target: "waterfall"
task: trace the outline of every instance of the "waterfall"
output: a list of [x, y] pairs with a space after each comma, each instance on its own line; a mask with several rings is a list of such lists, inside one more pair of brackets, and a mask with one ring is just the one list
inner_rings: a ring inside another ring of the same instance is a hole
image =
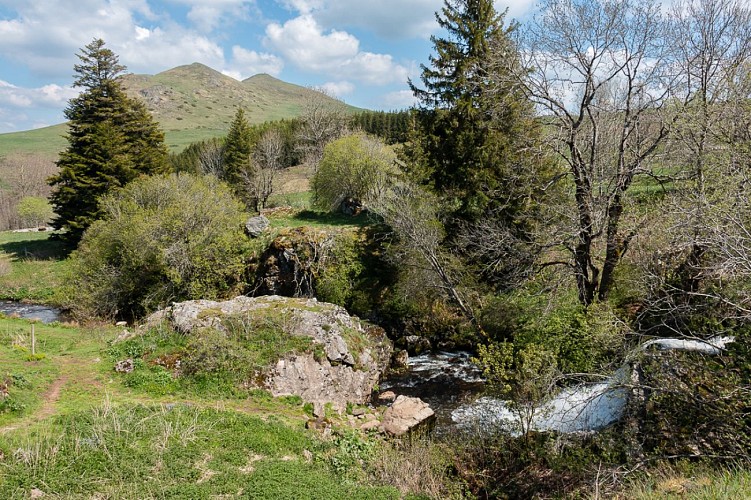
[[[529, 409], [529, 425], [532, 430], [567, 433], [599, 430], [617, 421], [623, 416], [630, 393], [630, 388], [626, 385], [630, 382], [631, 368], [627, 362], [613, 374], [601, 382], [593, 384], [583, 384], [563, 389], [548, 401], [536, 407]], [[520, 434], [523, 430], [521, 413], [513, 410], [513, 406], [506, 401], [488, 397], [483, 397], [471, 404], [460, 407], [452, 412], [452, 421], [463, 427], [479, 426], [486, 427], [491, 426], [513, 434]], [[713, 355], [720, 354], [728, 344], [734, 341], [734, 337], [716, 337], [706, 341], [685, 339], [653, 339], [639, 346], [636, 352], [650, 349], [692, 351]]]

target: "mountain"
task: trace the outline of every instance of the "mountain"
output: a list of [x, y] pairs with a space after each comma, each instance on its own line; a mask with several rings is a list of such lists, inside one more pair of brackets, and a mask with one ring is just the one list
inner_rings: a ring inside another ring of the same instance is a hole
[[[259, 74], [242, 81], [236, 80], [200, 63], [195, 63], [174, 68], [154, 75], [128, 74], [120, 77], [127, 94], [142, 100], [165, 131], [167, 143], [171, 151], [178, 151], [194, 141], [225, 135], [238, 106], [243, 106], [250, 123], [261, 123], [266, 121], [297, 117], [302, 113], [306, 102], [314, 97], [322, 99], [332, 107], [340, 109], [347, 113], [354, 113], [361, 110], [308, 88], [284, 82], [265, 74]], [[67, 145], [63, 136], [66, 131], [65, 124], [35, 130], [4, 134], [0, 134], [0, 155], [16, 152], [35, 152], [47, 155], [55, 155]]]

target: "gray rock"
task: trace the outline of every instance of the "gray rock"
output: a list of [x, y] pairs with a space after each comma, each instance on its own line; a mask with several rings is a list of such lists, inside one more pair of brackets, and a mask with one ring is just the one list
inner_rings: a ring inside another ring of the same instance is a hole
[[251, 218], [246, 222], [245, 227], [247, 234], [252, 238], [256, 238], [260, 237], [263, 233], [270, 225], [270, 221], [263, 215], [259, 215]]
[[[287, 334], [310, 337], [320, 348], [306, 354], [288, 355], [263, 372], [264, 387], [275, 396], [298, 395], [308, 402], [332, 403], [334, 408], [344, 408], [347, 403], [367, 403], [372, 390], [389, 364], [392, 348], [382, 329], [361, 323], [359, 319], [351, 316], [341, 307], [311, 299], [274, 296], [254, 297], [240, 296], [228, 301], [195, 300], [177, 303], [148, 317], [143, 328], [166, 322], [185, 335], [197, 334], [203, 328], [223, 329], [222, 320], [225, 316], [252, 316], [256, 314], [267, 314], [271, 311], [282, 319]], [[356, 334], [365, 340], [365, 345], [352, 350], [345, 339]], [[325, 356], [315, 356], [314, 351], [321, 351]]]
[[134, 369], [134, 363], [133, 359], [130, 358], [120, 361], [115, 364], [114, 370], [119, 373], [131, 373]]
[[395, 352], [392, 358], [392, 367], [396, 370], [403, 370], [408, 368], [408, 364], [409, 356], [408, 351], [403, 349]]
[[435, 419], [435, 414], [428, 404], [424, 402], [419, 398], [400, 395], [396, 399], [394, 403], [384, 413], [382, 423], [385, 432], [396, 437], [401, 436], [413, 430], [419, 426], [430, 425]]
[[396, 394], [392, 391], [386, 391], [378, 395], [378, 400], [381, 402], [393, 402], [396, 398]]
[[358, 428], [363, 431], [370, 431], [378, 429], [380, 426], [380, 422], [377, 420], [369, 420], [365, 422]]

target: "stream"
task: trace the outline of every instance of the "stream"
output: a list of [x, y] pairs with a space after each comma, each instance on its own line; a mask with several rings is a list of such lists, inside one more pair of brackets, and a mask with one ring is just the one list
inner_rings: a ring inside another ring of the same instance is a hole
[[[471, 354], [466, 352], [434, 352], [408, 358], [408, 372], [385, 379], [380, 386], [381, 391], [391, 390], [398, 395], [418, 397], [430, 405], [437, 417], [435, 431], [439, 434], [459, 429], [484, 429], [495, 428], [513, 434], [519, 434], [523, 431], [519, 414], [505, 401], [485, 396], [479, 398], [484, 388], [484, 381], [479, 367], [471, 362]], [[630, 396], [631, 366], [627, 361], [619, 370], [595, 383], [585, 383], [561, 389], [547, 400], [535, 407], [528, 408], [527, 417], [529, 428], [540, 431], [554, 431], [565, 433], [595, 431], [618, 421], [622, 416]], [[720, 354], [728, 344], [734, 341], [734, 337], [716, 337], [708, 340], [692, 339], [652, 339], [635, 348], [634, 353], [646, 350], [674, 350], [699, 352], [710, 355]]]
[[483, 391], [484, 383], [480, 368], [471, 362], [472, 355], [467, 352], [436, 352], [410, 357], [408, 361], [409, 370], [402, 374], [389, 376], [380, 385], [380, 391], [392, 391], [398, 395], [418, 397], [430, 405], [436, 415], [436, 424], [435, 429], [437, 433], [445, 432], [457, 425], [452, 419], [452, 412], [461, 407], [472, 402]]
[[0, 313], [4, 314], [8, 316], [19, 317], [25, 319], [34, 319], [46, 323], [51, 323], [57, 321], [65, 321], [66, 317], [61, 310], [50, 306], [35, 304], [30, 304], [14, 301], [9, 301], [5, 300], [0, 302]]

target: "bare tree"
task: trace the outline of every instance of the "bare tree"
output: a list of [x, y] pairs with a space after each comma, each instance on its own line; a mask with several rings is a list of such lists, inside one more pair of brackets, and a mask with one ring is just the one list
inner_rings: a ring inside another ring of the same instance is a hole
[[442, 292], [462, 313], [471, 322], [477, 327], [477, 321], [468, 297], [461, 291], [459, 275], [455, 272], [452, 257], [441, 245], [444, 238], [443, 226], [439, 221], [437, 212], [439, 204], [435, 197], [420, 187], [411, 183], [405, 182], [395, 185], [369, 204], [369, 209], [381, 217], [391, 227], [400, 243], [391, 248], [391, 258], [401, 265], [418, 269], [432, 276], [432, 286]]
[[324, 147], [333, 140], [341, 136], [346, 127], [346, 121], [341, 109], [341, 105], [317, 88], [306, 101], [300, 118], [301, 124], [297, 133], [297, 139], [298, 147], [306, 163], [316, 168], [323, 154]]
[[283, 168], [284, 154], [284, 139], [277, 129], [271, 129], [262, 136], [256, 145], [251, 161], [251, 167], [241, 171], [241, 177], [248, 204], [256, 211], [264, 208], [273, 191], [273, 181], [278, 172]]
[[199, 143], [198, 158], [198, 168], [201, 173], [214, 175], [218, 178], [223, 178], [225, 172], [223, 158], [224, 152], [223, 145], [220, 139], [215, 138]]
[[51, 189], [47, 182], [48, 178], [58, 171], [53, 160], [41, 155], [27, 154], [12, 154], [0, 159], [0, 178], [4, 182], [0, 190], [0, 229], [12, 229], [21, 227], [23, 222], [18, 216], [16, 207], [19, 201], [26, 197], [48, 197]]
[[580, 302], [585, 305], [607, 297], [614, 284], [614, 272], [636, 232], [634, 227], [626, 229], [623, 225], [627, 201], [626, 195], [637, 175], [655, 175], [653, 161], [673, 122], [662, 112], [672, 103], [678, 80], [671, 67], [669, 47], [666, 41], [667, 25], [656, 4], [647, 0], [544, 0], [537, 15], [522, 34], [523, 67], [529, 70], [522, 75], [525, 91], [548, 121], [553, 132], [551, 143], [567, 174], [564, 178], [572, 181], [573, 211], [566, 213], [571, 224], [559, 234], [560, 242], [572, 258], [565, 261], [575, 276]]
[[[751, 94], [749, 75], [751, 40], [751, 10], [746, 2], [731, 0], [688, 0], [675, 4], [673, 14], [675, 39], [679, 40], [675, 61], [676, 68], [683, 76], [681, 91], [685, 104], [668, 146], [673, 162], [687, 165], [686, 178], [665, 208], [665, 218], [672, 222], [664, 227], [666, 240], [654, 258], [646, 262], [643, 270], [649, 295], [643, 313], [657, 327], [683, 331], [685, 320], [704, 312], [717, 316], [741, 316], [751, 319], [749, 296], [741, 291], [746, 288], [726, 285], [750, 278], [748, 209], [749, 167], [751, 163], [751, 110], [748, 99]], [[719, 282], [726, 286], [711, 286]]]

